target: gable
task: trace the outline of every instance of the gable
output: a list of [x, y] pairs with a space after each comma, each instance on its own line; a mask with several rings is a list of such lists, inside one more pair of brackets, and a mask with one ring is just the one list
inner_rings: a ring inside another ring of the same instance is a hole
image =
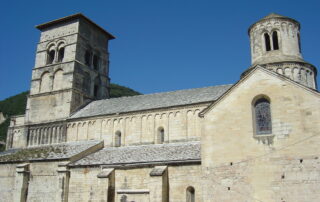
[[[309, 155], [320, 152], [318, 146], [320, 130], [320, 97], [319, 93], [295, 83], [277, 74], [261, 68], [255, 68], [250, 74], [240, 81], [208, 108], [202, 112], [204, 117], [202, 131], [202, 155], [203, 159], [202, 163], [209, 166], [214, 164], [234, 162], [253, 157], [264, 155], [272, 151], [276, 151], [290, 154]], [[270, 101], [272, 128], [272, 133], [260, 136], [255, 133], [254, 125], [253, 106], [254, 100], [258, 97], [267, 97]], [[306, 138], [310, 138], [310, 142], [304, 142]]]
[[[260, 66], [256, 66], [253, 70], [244, 77], [231, 87], [214, 102], [213, 102], [205, 109], [201, 112], [198, 114], [202, 117], [206, 115], [205, 114], [212, 110], [212, 109], [226, 98], [226, 97], [231, 95], [236, 89], [241, 88], [238, 86], [245, 85], [246, 85], [255, 81], [260, 81], [261, 84], [267, 83], [263, 81], [269, 81], [268, 83], [272, 80], [274, 80], [273, 83], [279, 83], [280, 81], [283, 82], [281, 85], [292, 85], [292, 87], [298, 88], [306, 93], [308, 92], [308, 94], [313, 94], [315, 97], [320, 99], [320, 93], [317, 91], [310, 88], [304, 86], [284, 76], [274, 72], [266, 69]], [[247, 83], [248, 84], [243, 84], [243, 83]]]

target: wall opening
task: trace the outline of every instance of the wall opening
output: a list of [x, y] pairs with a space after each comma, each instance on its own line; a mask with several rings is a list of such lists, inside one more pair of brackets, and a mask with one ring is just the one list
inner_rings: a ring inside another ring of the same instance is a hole
[[93, 58], [93, 66], [95, 70], [98, 70], [99, 66], [99, 57], [96, 55], [94, 55]]
[[186, 202], [195, 202], [195, 191], [194, 187], [191, 187], [191, 186], [187, 188], [186, 193]]
[[157, 143], [160, 144], [164, 143], [165, 136], [165, 132], [163, 127], [159, 127], [157, 131]]
[[64, 57], [65, 48], [63, 47], [59, 49], [58, 54], [58, 62], [62, 62]]
[[118, 130], [115, 134], [115, 142], [114, 146], [116, 147], [120, 147], [121, 145], [121, 132], [119, 131]]
[[277, 31], [275, 31], [272, 33], [273, 43], [273, 50], [278, 50], [279, 48], [279, 43]]
[[265, 45], [266, 51], [270, 51], [271, 50], [270, 37], [268, 33], [265, 33], [264, 35], [265, 41]]
[[300, 54], [301, 52], [301, 46], [300, 35], [301, 34], [297, 33], [298, 42], [299, 50]]
[[92, 65], [91, 64], [91, 53], [88, 49], [85, 53], [85, 64], [88, 66]]
[[54, 60], [55, 56], [55, 50], [49, 50], [48, 54], [47, 55], [47, 64], [52, 64]]

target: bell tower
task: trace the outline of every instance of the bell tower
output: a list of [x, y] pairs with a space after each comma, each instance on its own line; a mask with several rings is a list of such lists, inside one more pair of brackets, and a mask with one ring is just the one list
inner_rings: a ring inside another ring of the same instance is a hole
[[40, 40], [37, 46], [35, 65], [32, 71], [32, 76], [30, 92], [28, 99], [26, 113], [26, 124], [30, 124], [41, 123], [64, 120], [73, 112], [83, 105], [91, 100], [104, 99], [109, 97], [109, 59], [108, 44], [109, 40], [114, 39], [112, 35], [100, 27], [82, 14], [75, 14], [36, 26], [41, 32]]
[[316, 79], [317, 71], [315, 67], [303, 59], [301, 50], [300, 27], [300, 23], [294, 19], [272, 13], [250, 26], [248, 32], [250, 38], [251, 56], [252, 56], [251, 61], [252, 65], [243, 75], [256, 65], [259, 65], [285, 76], [301, 84], [313, 89], [317, 89]]

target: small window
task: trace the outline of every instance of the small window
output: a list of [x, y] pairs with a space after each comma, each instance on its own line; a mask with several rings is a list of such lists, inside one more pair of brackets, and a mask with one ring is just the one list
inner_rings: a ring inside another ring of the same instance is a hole
[[63, 47], [59, 49], [58, 54], [58, 62], [62, 62], [64, 57], [65, 48]]
[[256, 133], [257, 135], [266, 134], [271, 134], [272, 132], [271, 112], [270, 109], [270, 103], [267, 99], [263, 98], [260, 98], [255, 102], [254, 107], [255, 125]]
[[165, 136], [165, 132], [163, 127], [159, 127], [161, 128], [158, 128], [158, 133], [157, 131], [158, 136], [157, 139], [157, 143], [161, 144], [164, 143]]
[[93, 60], [93, 66], [95, 70], [98, 70], [99, 66], [99, 57], [96, 55], [94, 55]]
[[278, 36], [277, 31], [275, 31], [272, 33], [273, 43], [273, 50], [278, 50], [279, 48]]
[[271, 50], [270, 37], [268, 33], [266, 33], [264, 34], [265, 42], [266, 51], [270, 51]]
[[115, 134], [115, 145], [114, 143], [115, 147], [120, 147], [121, 145], [121, 132], [119, 131], [118, 130]]
[[192, 187], [188, 187], [186, 191], [186, 202], [195, 202], [195, 189]]
[[92, 65], [91, 64], [91, 53], [88, 49], [85, 53], [85, 64], [88, 66]]
[[55, 50], [50, 50], [47, 55], [47, 64], [52, 64], [54, 60], [55, 56]]

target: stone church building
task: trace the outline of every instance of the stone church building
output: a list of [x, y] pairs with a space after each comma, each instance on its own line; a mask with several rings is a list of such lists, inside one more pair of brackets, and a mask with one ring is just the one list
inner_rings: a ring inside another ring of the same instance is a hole
[[80, 201], [101, 202], [229, 202], [284, 202], [303, 201], [314, 202], [320, 200], [320, 96], [316, 82], [317, 68], [302, 58], [300, 39], [300, 23], [294, 19], [271, 13], [249, 27], [248, 33], [250, 38], [252, 65], [240, 75], [240, 80], [234, 84], [109, 99], [109, 60], [108, 43], [115, 37], [80, 13], [36, 26], [42, 32], [37, 47], [35, 65], [32, 71], [31, 87], [25, 115], [12, 117], [7, 137], [6, 150], [0, 154], [0, 202], [47, 202], [62, 201], [76, 202]]

